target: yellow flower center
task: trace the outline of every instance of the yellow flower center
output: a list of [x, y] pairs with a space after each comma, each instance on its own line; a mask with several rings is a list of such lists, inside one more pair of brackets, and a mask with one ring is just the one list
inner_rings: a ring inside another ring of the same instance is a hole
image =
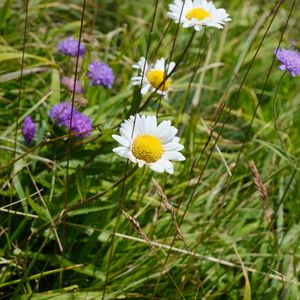
[[201, 21], [210, 16], [210, 13], [207, 11], [201, 8], [193, 8], [186, 13], [185, 17], [189, 20], [192, 20], [190, 19], [194, 18], [198, 20]]
[[162, 155], [163, 151], [163, 148], [161, 143], [159, 139], [158, 138], [151, 135], [143, 135], [136, 137], [134, 141], [133, 140], [132, 151], [133, 155], [138, 159], [142, 160], [148, 163], [153, 163], [160, 159]]
[[166, 91], [169, 88], [170, 84], [170, 79], [166, 79], [166, 76], [164, 72], [160, 70], [150, 70], [147, 74], [146, 76], [148, 80], [153, 87], [162, 91]]

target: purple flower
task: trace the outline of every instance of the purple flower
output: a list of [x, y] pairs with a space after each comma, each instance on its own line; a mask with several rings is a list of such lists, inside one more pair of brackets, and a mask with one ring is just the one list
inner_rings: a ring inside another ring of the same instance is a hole
[[280, 65], [279, 69], [283, 71], [289, 71], [290, 73], [293, 77], [297, 75], [300, 76], [300, 54], [298, 51], [294, 50], [287, 50], [283, 48], [274, 51], [277, 58], [282, 64], [283, 65]]
[[[59, 43], [58, 47], [58, 51], [62, 53], [63, 54], [74, 57], [77, 56], [79, 43], [78, 42], [77, 40], [71, 37], [69, 37]], [[82, 56], [84, 55], [86, 49], [84, 45], [82, 44], [80, 44], [79, 51], [79, 55]]]
[[79, 133], [77, 136], [80, 138], [84, 138], [89, 136], [91, 132], [89, 131], [93, 130], [92, 123], [89, 117], [81, 113], [77, 113], [72, 120], [72, 126], [71, 131], [74, 133]]
[[90, 85], [101, 85], [107, 88], [111, 88], [114, 80], [114, 76], [113, 72], [111, 68], [105, 64], [97, 61], [94, 61], [89, 64], [88, 69], [87, 75], [90, 79], [91, 80]]
[[22, 133], [24, 137], [25, 141], [26, 144], [28, 145], [32, 142], [37, 131], [37, 127], [36, 126], [33, 122], [30, 116], [26, 116], [26, 117], [23, 123], [22, 129]]
[[[78, 133], [77, 137], [80, 138], [84, 138], [89, 136], [90, 135], [90, 131], [93, 130], [92, 123], [89, 117], [79, 112], [74, 108], [73, 111], [71, 130], [72, 133]], [[70, 124], [71, 114], [72, 108], [71, 103], [65, 102], [61, 103], [53, 106], [49, 113], [49, 115], [59, 126], [63, 126], [67, 128], [67, 129], [70, 128]]]
[[[62, 76], [61, 82], [68, 90], [72, 92], [74, 87], [74, 77], [68, 77], [64, 76], [63, 78]], [[83, 88], [81, 82], [77, 81], [76, 80], [75, 92], [79, 94], [83, 94]]]
[[[49, 113], [49, 116], [60, 126], [69, 126], [70, 122], [72, 106], [71, 103], [66, 102], [62, 102], [58, 104], [53, 106]], [[73, 119], [75, 114], [79, 113], [74, 107], [73, 110]]]

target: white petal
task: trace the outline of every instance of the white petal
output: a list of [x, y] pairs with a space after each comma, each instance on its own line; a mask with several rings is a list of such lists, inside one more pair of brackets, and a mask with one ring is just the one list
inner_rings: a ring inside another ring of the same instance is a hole
[[163, 153], [163, 158], [168, 159], [166, 160], [180, 161], [184, 161], [185, 159], [185, 158], [180, 152], [176, 151], [167, 151]]
[[169, 75], [173, 70], [174, 69], [176, 65], [175, 62], [170, 62], [168, 66], [167, 74]]
[[164, 168], [162, 164], [161, 165], [160, 160], [158, 160], [158, 161], [154, 163], [151, 165], [150, 164], [150, 169], [154, 171], [159, 173], [163, 173], [164, 172]]
[[140, 168], [143, 167], [146, 163], [146, 162], [142, 160], [138, 159], [137, 160], [138, 165]]
[[190, 0], [185, 0], [184, 4], [188, 7], [192, 8], [193, 6], [194, 8], [193, 2]]
[[165, 144], [171, 142], [178, 131], [176, 128], [170, 125], [172, 123], [169, 121], [163, 121], [157, 128], [157, 137]]
[[180, 13], [181, 9], [181, 7], [179, 7], [174, 4], [169, 4], [169, 10], [173, 12]]
[[143, 83], [143, 86], [141, 90], [141, 94], [143, 95], [147, 93], [149, 90], [151, 86], [149, 83], [145, 83], [144, 85]]
[[165, 58], [161, 58], [159, 64], [160, 69], [163, 71], [165, 71]]
[[181, 0], [174, 0], [174, 4], [179, 7], [181, 8], [183, 4], [183, 1]]
[[158, 90], [154, 88], [153, 88], [152, 92], [155, 92], [159, 95], [161, 95], [165, 98], [167, 98], [167, 91], [164, 91]]
[[174, 170], [173, 171], [173, 166], [171, 162], [165, 159], [160, 159], [151, 165], [150, 168], [154, 171], [161, 173], [165, 171], [170, 174], [173, 174]]
[[139, 125], [138, 129], [139, 133], [143, 135], [147, 133], [146, 118], [146, 116], [142, 115], [144, 116], [141, 116]]
[[122, 136], [116, 135], [112, 135], [113, 139], [114, 139], [120, 144], [125, 147], [129, 147], [130, 145], [130, 140], [129, 140]]
[[186, 22], [183, 24], [183, 28], [188, 28], [192, 26], [193, 26], [190, 22]]
[[141, 82], [142, 78], [141, 76], [134, 76], [136, 77], [132, 77], [131, 80], [131, 81], [136, 82], [138, 81]]
[[164, 168], [167, 173], [172, 174], [174, 173], [173, 165], [169, 160], [165, 159], [161, 159], [161, 163], [163, 164]]
[[178, 16], [178, 15], [179, 14], [175, 13], [168, 12], [167, 15], [168, 17], [176, 21], [177, 24], [178, 22], [178, 18], [179, 20]]
[[184, 147], [184, 146], [177, 142], [169, 142], [171, 143], [164, 144], [163, 147], [164, 151], [181, 151]]
[[130, 141], [128, 140], [131, 140], [132, 132], [132, 125], [130, 129], [126, 129], [121, 127], [120, 130], [121, 137], [122, 135], [126, 140]]
[[125, 147], [117, 147], [118, 148], [114, 148], [112, 151], [122, 157], [126, 158], [130, 158], [131, 156], [131, 150]]

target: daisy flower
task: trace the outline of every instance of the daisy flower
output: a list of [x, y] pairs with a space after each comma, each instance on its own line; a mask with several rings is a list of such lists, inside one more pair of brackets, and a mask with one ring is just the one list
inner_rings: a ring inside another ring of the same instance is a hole
[[171, 73], [175, 66], [175, 62], [171, 62], [168, 64], [165, 63], [165, 59], [163, 58], [158, 59], [155, 64], [149, 65], [143, 56], [136, 65], [135, 63], [132, 67], [135, 69], [139, 70], [139, 75], [131, 78], [132, 84], [135, 85], [140, 85], [142, 82], [141, 94], [146, 94], [149, 90], [163, 96], [167, 98], [167, 94], [171, 83], [171, 79], [166, 77]]
[[200, 31], [204, 26], [217, 28], [222, 29], [226, 22], [231, 21], [228, 15], [224, 9], [216, 9], [213, 3], [205, 0], [185, 0], [184, 2], [180, 0], [174, 0], [174, 4], [169, 4], [169, 12], [167, 13], [168, 17], [172, 19], [177, 23], [181, 22], [184, 28], [194, 27], [195, 31]]
[[276, 50], [275, 49], [275, 54], [278, 60], [282, 63], [278, 68], [282, 71], [289, 71], [292, 76], [295, 77], [296, 75], [300, 76], [300, 54], [298, 51], [294, 50], [287, 50], [283, 48], [280, 49]]
[[137, 114], [134, 116], [130, 116], [130, 118], [121, 124], [120, 131], [120, 135], [111, 135], [120, 145], [119, 147], [113, 149], [113, 151], [120, 156], [129, 159], [140, 167], [147, 165], [154, 171], [160, 173], [165, 171], [170, 174], [174, 173], [172, 161], [182, 161], [186, 159], [180, 152], [184, 147], [179, 142], [180, 138], [175, 136], [178, 130], [175, 127], [171, 126], [171, 121], [163, 121], [158, 126], [156, 116], [140, 116]]

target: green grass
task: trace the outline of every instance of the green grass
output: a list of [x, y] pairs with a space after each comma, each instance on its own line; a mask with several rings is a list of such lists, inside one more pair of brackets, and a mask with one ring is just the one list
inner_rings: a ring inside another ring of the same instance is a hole
[[[176, 41], [172, 58], [176, 62], [182, 59], [172, 78], [172, 90], [167, 101], [153, 95], [144, 106], [147, 97], [140, 99], [138, 90], [131, 87], [132, 65], [146, 52], [156, 1], [88, 1], [84, 16], [82, 40], [88, 48], [79, 77], [84, 82], [87, 105], [79, 109], [92, 119], [95, 129], [89, 138], [81, 140], [71, 139], [69, 159], [67, 135], [64, 130], [54, 127], [47, 114], [54, 103], [72, 99], [72, 94], [60, 85], [62, 74], [73, 75], [76, 61], [57, 53], [57, 44], [66, 37], [79, 35], [83, 1], [29, 0], [23, 75], [20, 79], [24, 37], [26, 1], [4, 0], [0, 5], [0, 221], [0, 299], [284, 299], [299, 299], [299, 249], [300, 184], [299, 167], [300, 101], [299, 78], [278, 71], [279, 62], [272, 62], [282, 34], [281, 46], [289, 49], [291, 41], [299, 48], [299, 5], [297, 1], [287, 26], [285, 26], [293, 1], [285, 1], [275, 13], [275, 1], [216, 1], [216, 6], [225, 8], [233, 20], [222, 30], [210, 29], [196, 33], [189, 48], [185, 51], [193, 30], [180, 28], [176, 36], [176, 23], [169, 24], [166, 14], [169, 1], [159, 0], [149, 47], [149, 56], [154, 60], [161, 57], [169, 58], [175, 37]], [[178, 126], [186, 162], [176, 162], [174, 175], [158, 174], [147, 168], [139, 168], [115, 155], [112, 150], [117, 144], [110, 136], [116, 134], [120, 123], [143, 105], [142, 114], [158, 114], [159, 121], [168, 119]], [[112, 66], [116, 79], [111, 91], [100, 87], [89, 87], [85, 73], [89, 61], [96, 57]], [[26, 147], [21, 132], [22, 121], [29, 113], [39, 128], [34, 144]], [[268, 200], [263, 203], [249, 167], [249, 161], [254, 161], [268, 194]], [[172, 206], [172, 212], [166, 209], [162, 199]], [[227, 104], [220, 116], [222, 105]], [[267, 31], [274, 14], [275, 18]]]

